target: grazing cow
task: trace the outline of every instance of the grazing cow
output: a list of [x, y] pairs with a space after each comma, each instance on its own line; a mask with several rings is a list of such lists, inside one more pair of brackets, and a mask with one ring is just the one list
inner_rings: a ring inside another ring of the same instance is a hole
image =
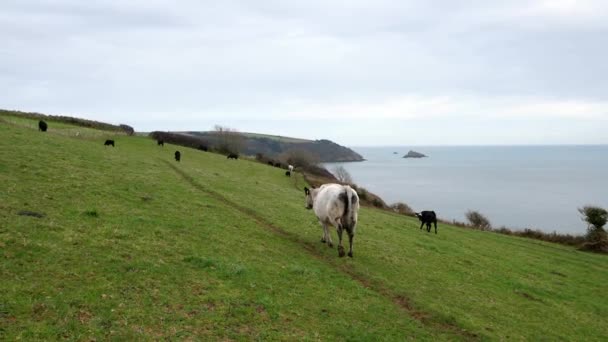
[[349, 249], [348, 256], [353, 258], [353, 242], [358, 218], [359, 202], [359, 198], [356, 191], [347, 185], [333, 184], [325, 184], [320, 187], [315, 189], [304, 188], [306, 199], [306, 209], [313, 209], [324, 231], [321, 241], [323, 244], [327, 242], [329, 247], [333, 247], [328, 225], [336, 227], [339, 239], [339, 243], [338, 247], [339, 257], [343, 257], [345, 253], [342, 243], [342, 234], [345, 229], [349, 238]]
[[293, 172], [294, 168], [292, 165], [288, 165], [288, 168], [289, 172]]
[[274, 166], [274, 163], [272, 161], [268, 161], [267, 164], [271, 166]]
[[238, 154], [230, 153], [227, 157], [227, 159], [233, 159], [237, 160], [238, 158]]
[[204, 145], [199, 145], [198, 149], [206, 152], [208, 151], [208, 147]]
[[164, 148], [164, 141], [162, 140], [157, 140], [157, 145], [159, 146], [163, 146]]
[[175, 152], [174, 156], [176, 161], [179, 162], [180, 162], [181, 156], [181, 155], [180, 151], [175, 151]]
[[40, 120], [38, 124], [39, 130], [39, 131], [46, 132], [48, 127], [47, 123], [44, 121]]
[[277, 162], [273, 165], [276, 167], [281, 167], [281, 164], [278, 162]]
[[423, 211], [419, 213], [415, 213], [416, 216], [421, 222], [420, 230], [426, 224], [427, 228], [427, 232], [431, 232], [431, 224], [434, 223], [435, 230], [435, 234], [437, 234], [437, 220], [436, 213], [433, 211]]
[[285, 172], [285, 175], [289, 177], [291, 176], [291, 172], [289, 170]]
[[110, 146], [115, 147], [115, 143], [114, 140], [109, 140], [109, 139], [105, 141], [104, 146], [108, 146], [112, 145]]

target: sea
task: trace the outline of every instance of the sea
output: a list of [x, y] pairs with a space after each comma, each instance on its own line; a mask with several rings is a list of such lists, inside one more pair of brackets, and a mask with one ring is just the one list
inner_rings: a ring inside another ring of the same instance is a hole
[[[332, 172], [338, 166], [343, 166], [351, 175], [355, 183], [382, 197], [387, 203], [404, 202], [416, 211], [433, 210], [443, 219], [466, 222], [465, 211], [475, 210], [487, 217], [495, 228], [504, 226], [516, 230], [528, 228], [551, 232], [575, 234], [585, 234], [587, 226], [577, 209], [586, 205], [592, 205], [608, 208], [608, 145], [580, 146], [473, 146], [351, 147], [365, 158], [364, 162], [328, 163], [324, 166]], [[427, 158], [402, 158], [410, 150], [426, 154]]]

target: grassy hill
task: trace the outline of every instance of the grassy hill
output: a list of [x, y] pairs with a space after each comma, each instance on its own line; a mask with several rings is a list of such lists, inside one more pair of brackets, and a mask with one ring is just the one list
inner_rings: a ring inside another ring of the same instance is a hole
[[[173, 161], [174, 146], [158, 147], [151, 139], [78, 128], [78, 137], [71, 125], [50, 123], [48, 133], [36, 132], [36, 121], [0, 116], [0, 317], [0, 340], [108, 339], [119, 340], [163, 339], [282, 340], [602, 340], [608, 335], [608, 258], [559, 245], [440, 224], [438, 236], [419, 230], [416, 220], [369, 208], [361, 208], [353, 259], [337, 257], [337, 251], [320, 244], [321, 230], [312, 212], [304, 209], [302, 178], [286, 178], [281, 170], [245, 160], [228, 160], [222, 156], [181, 147], [182, 163]], [[23, 209], [45, 214], [42, 218], [17, 215]], [[114, 137], [117, 148], [103, 147], [103, 138]]]

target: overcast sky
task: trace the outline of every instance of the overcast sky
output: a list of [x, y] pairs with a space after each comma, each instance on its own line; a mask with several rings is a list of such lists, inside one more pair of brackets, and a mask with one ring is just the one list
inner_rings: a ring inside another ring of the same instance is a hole
[[162, 130], [208, 130], [218, 123], [242, 130], [317, 139], [326, 138], [350, 146], [383, 145], [542, 144], [608, 144], [608, 1], [565, 0], [461, 1], [351, 0], [347, 1], [225, 0], [221, 1], [131, 0], [86, 1], [80, 0], [0, 0], [0, 108], [76, 116], [114, 123], [128, 123], [139, 131]]

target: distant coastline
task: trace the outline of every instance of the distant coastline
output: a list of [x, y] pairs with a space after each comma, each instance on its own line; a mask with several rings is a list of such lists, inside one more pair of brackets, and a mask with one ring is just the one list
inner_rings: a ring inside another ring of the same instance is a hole
[[602, 189], [608, 189], [608, 179], [602, 174], [608, 167], [608, 145], [533, 145], [493, 146], [416, 146], [416, 150], [421, 150], [433, 157], [419, 159], [409, 164], [401, 155], [411, 148], [400, 146], [374, 147], [352, 147], [367, 159], [365, 163], [324, 163], [330, 171], [341, 165], [350, 173], [355, 183], [366, 188], [381, 197], [388, 203], [405, 202], [415, 210], [436, 210], [439, 217], [448, 220], [465, 221], [464, 213], [468, 210], [476, 210], [487, 216], [495, 227], [505, 227], [522, 230], [528, 228], [541, 230], [548, 233], [555, 231], [559, 233], [582, 234], [586, 233], [586, 225], [580, 218], [577, 208], [590, 204], [608, 208], [608, 199]]

